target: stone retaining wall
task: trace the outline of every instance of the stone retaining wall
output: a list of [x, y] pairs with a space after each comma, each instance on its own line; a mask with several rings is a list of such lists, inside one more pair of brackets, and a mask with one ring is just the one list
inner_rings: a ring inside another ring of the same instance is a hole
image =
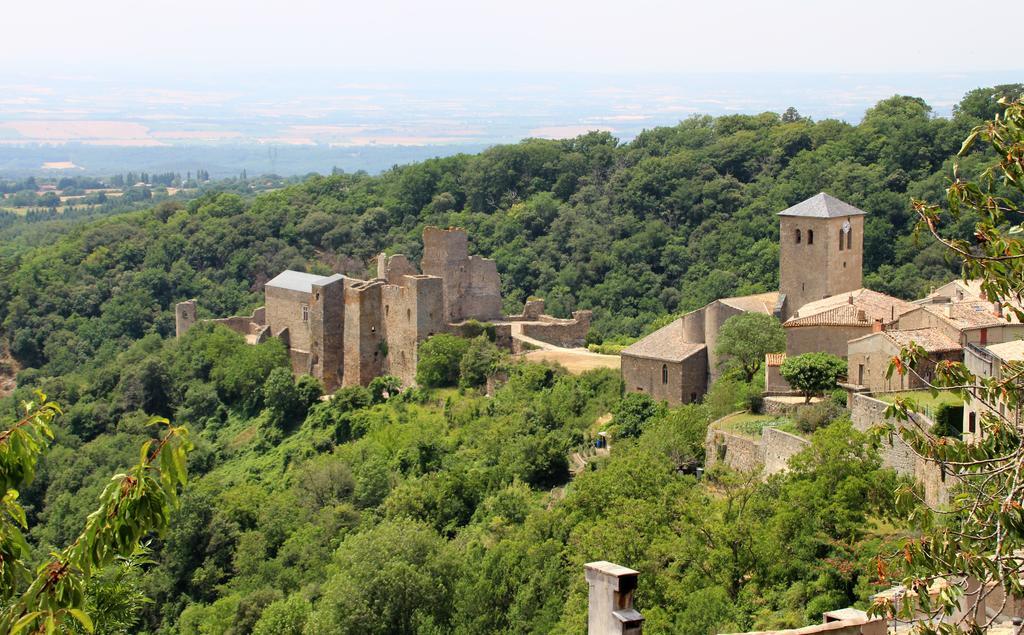
[[762, 449], [765, 476], [788, 470], [789, 459], [811, 445], [809, 440], [787, 432], [770, 427], [764, 427], [762, 431]]
[[738, 433], [715, 428], [717, 422], [710, 425], [705, 441], [706, 467], [720, 462], [737, 471], [761, 473], [766, 476], [787, 470], [790, 458], [810, 445], [807, 439], [770, 427], [763, 428], [759, 439]]
[[[937, 464], [918, 457], [899, 435], [894, 433], [891, 440], [885, 438], [881, 439], [880, 451], [883, 467], [893, 468], [898, 474], [913, 478], [922, 485], [925, 500], [929, 505], [938, 506], [947, 504], [949, 500], [949, 489], [956, 479], [948, 479]], [[885, 412], [889, 403], [863, 394], [852, 393], [850, 398], [851, 406], [851, 418], [854, 428], [862, 432], [868, 432], [873, 426], [886, 421]], [[894, 421], [898, 427], [903, 422]]]

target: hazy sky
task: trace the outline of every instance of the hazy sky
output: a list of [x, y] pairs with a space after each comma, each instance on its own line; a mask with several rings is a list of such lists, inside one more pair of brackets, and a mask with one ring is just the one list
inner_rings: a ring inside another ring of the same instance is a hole
[[[249, 69], [421, 70], [592, 71], [627, 72], [757, 71], [918, 72], [1006, 71], [1024, 68], [1017, 57], [993, 52], [994, 41], [984, 35], [992, 18], [963, 0], [863, 0], [839, 2], [828, 0], [712, 0], [663, 2], [655, 0], [361, 0], [176, 0], [172, 1], [120, 0], [13, 0], [4, 4], [0, 74], [90, 70], [99, 75], [121, 69], [233, 72]], [[1019, 24], [1024, 16], [1024, 1], [990, 4], [999, 24]]]

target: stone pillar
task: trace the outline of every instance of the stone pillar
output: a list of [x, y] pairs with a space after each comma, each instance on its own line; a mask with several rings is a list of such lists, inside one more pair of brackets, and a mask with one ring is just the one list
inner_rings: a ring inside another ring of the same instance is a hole
[[175, 305], [176, 337], [180, 338], [196, 323], [196, 316], [197, 304], [195, 299], [191, 299], [186, 301], [180, 302]]
[[588, 635], [641, 635], [644, 617], [633, 608], [633, 592], [637, 587], [638, 572], [628, 568], [605, 561], [598, 561], [585, 564], [585, 576], [589, 586], [588, 615]]

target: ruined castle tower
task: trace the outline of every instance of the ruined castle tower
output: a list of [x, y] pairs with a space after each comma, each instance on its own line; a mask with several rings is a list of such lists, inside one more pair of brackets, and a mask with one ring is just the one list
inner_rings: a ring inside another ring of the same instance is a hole
[[825, 193], [821, 193], [779, 213], [780, 221], [780, 292], [785, 295], [782, 319], [787, 319], [806, 303], [862, 288], [864, 212]]
[[186, 301], [180, 302], [175, 305], [175, 315], [176, 337], [181, 338], [196, 322], [196, 318], [197, 304], [195, 299], [191, 299]]

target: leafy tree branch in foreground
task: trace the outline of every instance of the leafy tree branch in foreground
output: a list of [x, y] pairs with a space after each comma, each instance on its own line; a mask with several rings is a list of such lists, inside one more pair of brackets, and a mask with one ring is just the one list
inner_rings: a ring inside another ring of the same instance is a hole
[[33, 478], [39, 458], [53, 439], [51, 423], [62, 411], [40, 391], [34, 401], [24, 403], [24, 417], [0, 434], [0, 484], [4, 493], [0, 520], [0, 631], [14, 635], [21, 632], [51, 633], [65, 625], [71, 627], [71, 618], [89, 632], [94, 630], [93, 620], [85, 611], [87, 582], [102, 569], [136, 553], [143, 538], [151, 532], [166, 529], [171, 511], [178, 506], [178, 491], [187, 483], [186, 454], [191, 448], [186, 429], [171, 426], [166, 419], [152, 418], [149, 424], [167, 427], [161, 436], [142, 445], [137, 464], [125, 472], [114, 475], [101, 494], [99, 507], [89, 515], [83, 531], [71, 545], [55, 553], [32, 574], [29, 562], [30, 550], [22, 532], [28, 529], [25, 511], [18, 502], [18, 488], [28, 485]]
[[[933, 395], [945, 390], [980, 408], [979, 431], [962, 439], [940, 436], [924, 422], [913, 399], [898, 399], [885, 413], [895, 422], [877, 426], [878, 435], [899, 434], [919, 456], [936, 463], [955, 484], [949, 506], [910, 515], [922, 532], [887, 560], [879, 559], [880, 577], [897, 577], [917, 601], [903, 603], [896, 612], [907, 620], [916, 609], [938, 617], [953, 615], [959, 604], [989, 606], [992, 611], [968, 611], [954, 624], [919, 624], [921, 632], [979, 632], [989, 628], [1007, 603], [1006, 596], [1024, 596], [1024, 477], [1024, 453], [1019, 418], [1024, 392], [1024, 362], [1009, 361], [992, 377], [975, 375], [962, 363], [940, 362], [929, 385]], [[1024, 285], [1024, 245], [1021, 241], [1021, 202], [1024, 198], [1024, 102], [1000, 100], [1005, 111], [971, 131], [958, 154], [964, 158], [978, 141], [988, 143], [997, 158], [977, 182], [962, 180], [956, 168], [946, 193], [946, 208], [914, 199], [913, 206], [919, 218], [918, 231], [932, 237], [960, 258], [965, 279], [979, 279], [988, 299], [1020, 320], [1024, 318], [1021, 302]], [[891, 361], [889, 373], [921, 375], [927, 355], [920, 346], [909, 346]], [[975, 220], [974, 242], [950, 238], [949, 228], [963, 219]], [[897, 501], [905, 508], [918, 504], [912, 488], [901, 488]], [[895, 610], [889, 601], [879, 601], [872, 610], [883, 613]], [[946, 588], [933, 598], [926, 591], [937, 582]]]

